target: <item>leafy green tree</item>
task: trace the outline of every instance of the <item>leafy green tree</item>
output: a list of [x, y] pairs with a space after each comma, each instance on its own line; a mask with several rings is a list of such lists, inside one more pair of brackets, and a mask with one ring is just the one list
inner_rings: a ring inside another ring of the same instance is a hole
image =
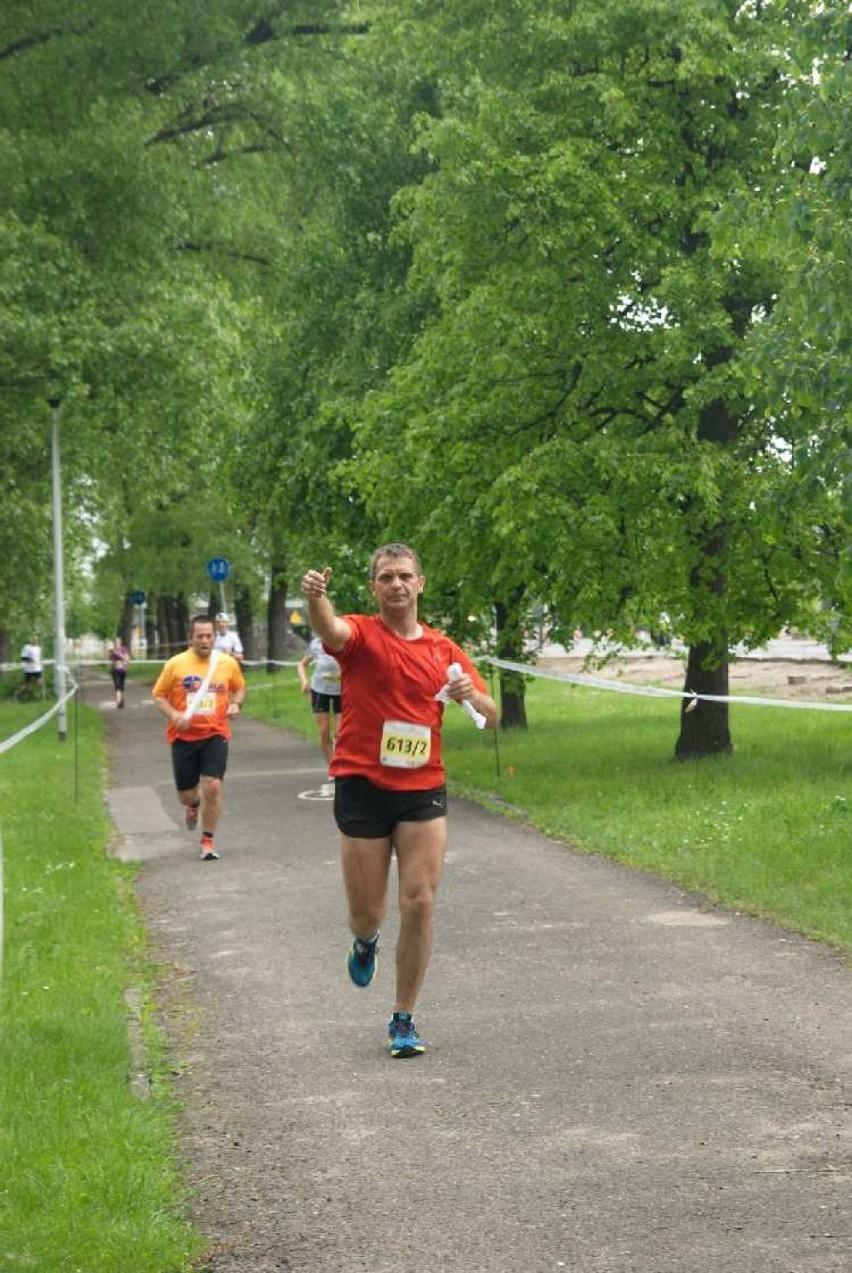
[[[244, 620], [265, 581], [271, 650], [280, 648], [288, 581], [320, 556], [333, 562], [339, 602], [362, 602], [364, 555], [379, 537], [410, 537], [428, 560], [433, 614], [465, 637], [471, 614], [495, 621], [499, 652], [519, 656], [530, 613], [544, 607], [563, 636], [579, 624], [627, 638], [666, 611], [690, 644], [686, 689], [724, 693], [730, 642], [759, 642], [792, 620], [824, 621], [840, 642], [849, 592], [848, 519], [848, 391], [841, 365], [848, 338], [848, 220], [842, 215], [848, 169], [847, 17], [831, 6], [660, 0], [488, 5], [479, 0], [391, 0], [358, 8], [323, 0], [259, 9], [247, 0], [210, 0], [202, 18], [189, 0], [117, 9], [109, 0], [10, 0], [0, 15], [0, 432], [9, 461], [0, 542], [0, 603], [13, 624], [49, 612], [48, 397], [61, 397], [70, 560], [98, 545], [95, 605], [123, 616], [131, 587], [146, 589], [169, 641], [181, 640], [188, 596], [208, 588], [203, 562], [223, 550], [235, 563]], [[731, 746], [726, 706], [704, 703], [682, 717], [679, 755], [701, 755]], [[523, 724], [522, 691], [504, 685], [504, 721]]]
[[726, 251], [755, 256], [772, 252], [786, 280], [761, 322], [753, 327], [740, 368], [742, 392], [758, 405], [772, 427], [791, 478], [783, 502], [763, 511], [768, 529], [779, 538], [779, 524], [794, 520], [809, 525], [822, 546], [817, 560], [810, 562], [820, 585], [808, 626], [840, 654], [852, 645], [852, 555], [849, 548], [852, 519], [852, 399], [847, 368], [852, 339], [848, 297], [852, 283], [852, 226], [848, 214], [849, 173], [852, 169], [849, 126], [852, 115], [849, 57], [852, 46], [852, 18], [841, 6], [803, 5], [792, 48], [795, 55], [779, 114], [773, 182], [759, 189], [745, 190], [718, 220]]
[[[739, 640], [758, 643], [814, 604], [825, 572], [813, 570], [827, 544], [803, 504], [797, 517], [765, 527], [766, 511], [782, 506], [793, 479], [772, 421], [743, 396], [738, 370], [748, 336], [787, 279], [776, 259], [727, 251], [716, 221], [729, 201], [772, 175], [777, 112], [784, 100], [792, 7], [650, 2], [488, 7], [472, 1], [452, 7], [411, 5], [405, 35], [440, 72], [441, 108], [423, 123], [420, 139], [434, 170], [398, 200], [414, 255], [412, 282], [441, 309], [363, 415], [361, 472], [374, 512], [402, 517], [474, 610], [518, 597], [547, 603], [571, 631], [577, 623], [630, 640], [637, 625], [654, 626], [665, 609], [690, 645], [686, 690], [725, 695], [729, 644]], [[727, 705], [704, 701], [682, 717], [677, 753], [686, 758], [730, 749]], [[368, 471], [379, 452], [391, 456], [383, 482]]]
[[[10, 445], [9, 501], [16, 507], [0, 534], [20, 534], [33, 582], [49, 581], [49, 464], [45, 464], [45, 397], [56, 395], [63, 401], [63, 466], [72, 526], [92, 543], [105, 539], [114, 559], [138, 568], [118, 544], [134, 509], [157, 519], [165, 509], [182, 508], [188, 523], [218, 486], [205, 475], [220, 466], [230, 425], [238, 418], [243, 381], [241, 343], [249, 324], [245, 282], [239, 300], [232, 285], [241, 269], [257, 272], [259, 250], [238, 240], [252, 216], [239, 197], [240, 176], [232, 185], [213, 178], [217, 106], [205, 135], [206, 154], [187, 154], [161, 141], [177, 120], [178, 132], [199, 101], [239, 78], [236, 72], [253, 47], [273, 40], [272, 28], [259, 30], [255, 7], [229, 0], [206, 5], [203, 23], [193, 3], [142, 4], [119, 13], [111, 3], [64, 0], [33, 7], [13, 0], [0, 14], [0, 110], [6, 127], [0, 138], [0, 230], [5, 246], [0, 284], [4, 304], [0, 342], [0, 432]], [[31, 613], [44, 605], [26, 575], [0, 579], [4, 612], [12, 614], [18, 601]], [[289, 13], [295, 23], [308, 8], [295, 6]]]
[[232, 477], [244, 505], [254, 511], [255, 534], [273, 546], [271, 561], [280, 588], [320, 559], [334, 563], [338, 604], [363, 604], [366, 556], [379, 532], [347, 472], [353, 446], [352, 421], [366, 393], [383, 379], [419, 324], [420, 300], [404, 288], [409, 250], [391, 236], [391, 203], [397, 189], [423, 168], [423, 159], [409, 152], [412, 117], [429, 103], [429, 87], [405, 74], [391, 61], [382, 42], [373, 36], [326, 43], [320, 58], [300, 64], [299, 93], [286, 98], [287, 149], [276, 156], [281, 180], [275, 198], [288, 238], [276, 268], [254, 361], [255, 398], [237, 438]]

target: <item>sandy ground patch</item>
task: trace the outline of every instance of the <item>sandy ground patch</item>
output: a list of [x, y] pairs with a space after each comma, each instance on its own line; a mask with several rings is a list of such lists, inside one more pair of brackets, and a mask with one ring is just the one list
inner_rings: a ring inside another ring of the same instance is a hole
[[[820, 661], [780, 661], [740, 659], [731, 662], [729, 676], [731, 693], [795, 700], [827, 701], [835, 703], [852, 702], [852, 669], [849, 665]], [[640, 685], [653, 685], [680, 690], [684, 689], [685, 661], [675, 656], [639, 656], [614, 659], [600, 666], [588, 665], [582, 656], [564, 656], [555, 658], [540, 658], [537, 665], [542, 668], [575, 673], [587, 673], [607, 679]]]

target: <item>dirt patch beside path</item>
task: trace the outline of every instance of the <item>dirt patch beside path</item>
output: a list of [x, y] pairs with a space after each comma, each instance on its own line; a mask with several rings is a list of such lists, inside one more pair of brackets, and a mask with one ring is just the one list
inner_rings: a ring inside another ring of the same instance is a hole
[[[779, 661], [742, 659], [731, 662], [729, 677], [731, 693], [794, 700], [826, 701], [836, 703], [852, 702], [852, 669], [849, 665], [819, 661]], [[613, 659], [600, 667], [588, 666], [582, 656], [565, 656], [556, 658], [542, 658], [537, 662], [540, 668], [576, 673], [586, 673], [611, 680], [640, 685], [653, 685], [679, 690], [684, 689], [685, 661], [677, 657], [638, 656]]]

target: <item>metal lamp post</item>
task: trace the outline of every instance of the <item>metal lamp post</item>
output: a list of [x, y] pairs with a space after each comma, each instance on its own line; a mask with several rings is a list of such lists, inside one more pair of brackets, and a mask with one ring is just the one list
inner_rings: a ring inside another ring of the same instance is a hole
[[55, 625], [54, 651], [55, 665], [55, 695], [61, 703], [57, 716], [59, 741], [67, 740], [67, 719], [64, 699], [66, 690], [65, 659], [66, 648], [62, 516], [59, 431], [61, 400], [55, 397], [47, 400], [51, 409], [52, 429], [51, 461], [52, 475], [52, 508], [54, 563]]

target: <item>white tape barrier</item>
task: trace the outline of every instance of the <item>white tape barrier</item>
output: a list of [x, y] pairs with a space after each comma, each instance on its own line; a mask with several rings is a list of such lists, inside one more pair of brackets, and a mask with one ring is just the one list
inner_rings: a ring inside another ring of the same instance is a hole
[[[298, 668], [299, 660], [291, 660], [285, 661], [270, 659], [258, 659], [256, 660], [241, 660], [241, 666], [245, 668], [266, 668], [271, 666], [278, 668]], [[76, 659], [72, 662], [74, 667], [90, 667], [111, 669], [111, 662], [107, 659]], [[163, 667], [167, 659], [163, 658], [153, 659], [132, 658], [130, 662], [130, 667], [143, 667], [148, 666]], [[0, 663], [0, 673], [21, 672], [22, 668], [19, 663]], [[53, 660], [45, 659], [42, 664], [45, 668], [53, 666]]]
[[484, 656], [480, 661], [494, 667], [537, 678], [561, 681], [587, 687], [641, 696], [688, 699], [692, 704], [700, 701], [723, 702], [771, 707], [840, 712], [852, 712], [852, 704], [833, 704], [742, 695], [710, 695], [651, 686], [640, 686], [613, 681], [582, 673], [572, 673], [555, 670], [547, 670], [524, 664]]
[[[652, 686], [641, 686], [609, 680], [588, 674], [549, 670], [487, 656], [482, 656], [474, 661], [531, 677], [560, 681], [586, 687], [638, 696], [688, 699], [695, 704], [701, 700], [749, 705], [834, 712], [852, 712], [852, 704], [833, 704], [810, 701], [778, 699], [767, 697], [739, 695], [709, 695]], [[45, 714], [23, 730], [0, 744], [0, 755], [46, 723], [74, 694], [78, 685], [73, 682], [73, 688]], [[264, 667], [270, 664], [282, 668], [298, 666], [298, 661], [257, 660], [243, 663], [249, 667]], [[108, 666], [108, 660], [75, 661], [74, 666]], [[149, 663], [161, 666], [163, 660], [134, 660], [136, 666]], [[271, 682], [268, 686], [252, 684], [252, 692], [275, 687]]]
[[[0, 673], [18, 672], [23, 673], [24, 670], [21, 661], [9, 663], [0, 663]], [[54, 659], [42, 659], [42, 668], [51, 667], [54, 665]]]
[[[285, 661], [265, 659], [257, 660], [242, 660], [242, 666], [253, 668], [264, 668], [270, 665], [283, 668], [298, 666], [298, 660]], [[76, 667], [101, 667], [110, 668], [112, 663], [107, 659], [93, 659], [89, 660], [75, 659], [72, 665]], [[162, 658], [156, 659], [143, 659], [133, 658], [130, 665], [135, 667], [150, 666], [162, 667], [167, 660]], [[0, 672], [18, 672], [22, 670], [19, 663], [0, 664]], [[53, 666], [53, 660], [45, 659], [44, 666]]]
[[[80, 667], [109, 665], [109, 660], [105, 660], [95, 659], [91, 660], [75, 659], [72, 665], [75, 667]], [[20, 663], [4, 663], [0, 665], [0, 672], [14, 672], [23, 670]], [[45, 668], [54, 666], [54, 659], [43, 659], [43, 666]]]
[[[73, 697], [78, 687], [68, 667], [64, 669], [72, 686], [62, 700], [58, 701], [45, 713], [29, 725], [0, 743], [0, 755], [10, 749], [43, 726]], [[247, 666], [266, 666], [268, 662], [280, 667], [298, 667], [298, 662], [282, 662], [274, 660], [264, 660], [244, 664]], [[109, 660], [75, 660], [73, 667], [109, 666]], [[163, 660], [134, 660], [135, 665], [151, 664], [162, 666]], [[276, 688], [273, 684], [252, 686], [253, 693], [259, 690]], [[0, 667], [11, 667], [11, 670], [18, 670], [18, 664], [13, 665], [0, 665]]]
[[69, 669], [65, 668], [64, 670], [71, 684], [72, 688], [45, 713], [29, 725], [0, 743], [0, 754], [6, 752], [47, 723], [74, 695], [78, 687]]

